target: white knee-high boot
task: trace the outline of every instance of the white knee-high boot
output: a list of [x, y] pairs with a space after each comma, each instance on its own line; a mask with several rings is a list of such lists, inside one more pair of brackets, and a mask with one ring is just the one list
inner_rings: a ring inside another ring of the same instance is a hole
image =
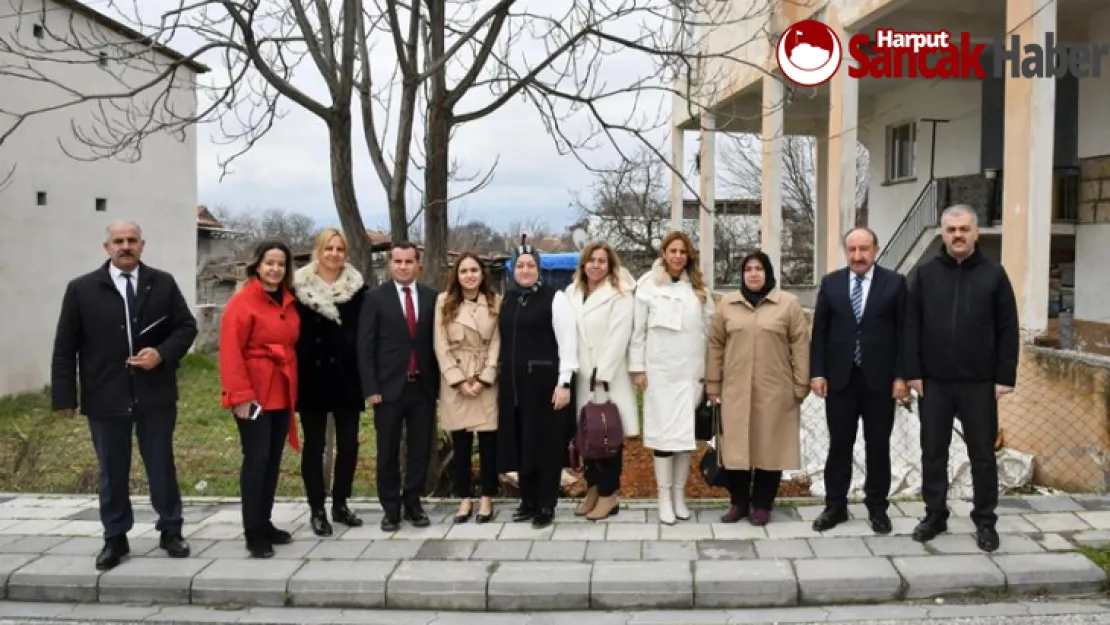
[[685, 521], [690, 519], [691, 514], [685, 503], [684, 490], [689, 475], [692, 452], [676, 452], [672, 458], [673, 462], [673, 482], [672, 486], [673, 500], [673, 509], [676, 519]]
[[659, 517], [661, 522], [672, 526], [675, 522], [675, 514], [672, 502], [673, 472], [673, 457], [654, 457], [654, 469], [658, 489]]

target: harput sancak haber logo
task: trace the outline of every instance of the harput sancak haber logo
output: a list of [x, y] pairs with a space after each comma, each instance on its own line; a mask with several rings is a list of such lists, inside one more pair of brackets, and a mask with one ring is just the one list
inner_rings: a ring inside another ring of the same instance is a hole
[[[1078, 78], [1099, 77], [1110, 50], [1110, 44], [1099, 43], [1059, 45], [1053, 32], [1046, 33], [1041, 41], [1023, 43], [1018, 35], [997, 39], [991, 44], [972, 42], [968, 32], [952, 35], [948, 31], [929, 32], [901, 32], [890, 29], [878, 29], [873, 37], [863, 33], [855, 35], [849, 40], [848, 53], [856, 65], [848, 68], [848, 75], [853, 78], [977, 78], [998, 77], [1029, 78], [1060, 77], [1069, 74]], [[792, 25], [781, 37], [775, 54], [784, 77], [801, 86], [817, 86], [831, 79], [839, 68], [841, 60], [841, 43], [830, 27], [814, 20], [806, 20]]]
[[784, 76], [796, 84], [807, 87], [817, 86], [828, 81], [839, 69], [842, 59], [841, 42], [833, 30], [825, 24], [815, 20], [803, 20], [786, 29], [780, 38], [776, 51], [776, 59]]

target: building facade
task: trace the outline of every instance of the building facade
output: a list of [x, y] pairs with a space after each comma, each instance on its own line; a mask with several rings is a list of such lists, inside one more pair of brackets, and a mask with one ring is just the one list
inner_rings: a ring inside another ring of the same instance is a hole
[[[102, 132], [103, 116], [121, 115], [126, 103], [70, 102], [86, 94], [118, 93], [129, 85], [150, 80], [151, 73], [133, 71], [138, 58], [150, 68], [176, 66], [175, 78], [159, 89], [165, 104], [182, 117], [196, 114], [196, 77], [208, 68], [143, 39], [140, 34], [83, 4], [69, 0], [13, 3], [14, 11], [0, 9], [0, 75], [4, 84], [0, 94], [0, 135], [5, 135], [19, 119], [9, 114], [58, 109], [24, 118], [17, 128], [0, 141], [0, 179], [8, 178], [0, 193], [5, 226], [0, 233], [0, 293], [4, 293], [5, 319], [0, 335], [0, 395], [44, 388], [48, 383], [53, 338], [62, 296], [68, 281], [99, 266], [107, 259], [103, 246], [107, 225], [114, 220], [133, 220], [141, 224], [147, 245], [143, 261], [173, 273], [188, 302], [195, 302], [197, 254], [197, 153], [195, 130], [190, 126], [173, 133], [155, 133], [143, 139], [140, 156], [91, 159], [89, 147], [76, 139], [74, 128], [86, 133]], [[33, 80], [12, 77], [16, 73], [42, 76]], [[75, 49], [72, 41], [83, 41], [87, 49]]]
[[[817, 253], [819, 274], [843, 266], [842, 236], [855, 222], [856, 142], [864, 144], [870, 153], [868, 225], [876, 231], [883, 247], [880, 264], [905, 272], [939, 248], [939, 212], [958, 202], [973, 205], [979, 216], [983, 252], [1002, 261], [1013, 281], [1027, 335], [1043, 333], [1059, 310], [1073, 312], [1076, 320], [1110, 322], [1110, 295], [1097, 281], [1097, 269], [1110, 261], [1110, 83], [1110, 59], [1103, 58], [1100, 75], [1087, 77], [954, 79], [850, 77], [849, 38], [885, 27], [896, 31], [968, 33], [971, 41], [987, 43], [1014, 34], [1024, 43], [1043, 43], [1048, 33], [1065, 46], [1110, 44], [1110, 4], [1077, 0], [829, 0], [805, 3], [780, 0], [748, 0], [721, 4], [705, 23], [720, 24], [686, 39], [700, 60], [675, 85], [688, 99], [676, 96], [672, 137], [675, 162], [684, 162], [683, 133], [699, 133], [700, 195], [707, 204], [714, 200], [715, 133], [742, 132], [761, 135], [763, 148], [761, 232], [764, 250], [778, 250], [782, 234], [782, 137], [802, 134], [817, 138]], [[782, 30], [805, 18], [825, 22], [839, 37], [844, 60], [830, 82], [816, 87], [800, 87], [782, 77], [774, 53]], [[681, 181], [673, 182], [672, 215], [681, 210]]]

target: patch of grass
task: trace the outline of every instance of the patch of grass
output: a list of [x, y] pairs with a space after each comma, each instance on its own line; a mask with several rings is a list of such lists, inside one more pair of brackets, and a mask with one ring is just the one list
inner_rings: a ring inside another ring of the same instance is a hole
[[1076, 550], [1084, 555], [1110, 576], [1110, 550], [1105, 548], [1101, 548], [1079, 545]]
[[[49, 389], [42, 391], [0, 398], [0, 492], [95, 493], [97, 485], [97, 466], [86, 419], [81, 416], [71, 419], [60, 418], [51, 412]], [[177, 472], [183, 495], [237, 496], [241, 454], [237, 429], [230, 412], [220, 407], [220, 388], [217, 363], [211, 355], [189, 354], [182, 363], [178, 376], [180, 394], [175, 442]], [[365, 497], [375, 495], [374, 434], [372, 420], [367, 412], [361, 420], [359, 466], [355, 475], [354, 496]], [[304, 496], [300, 474], [300, 454], [287, 447], [284, 455], [279, 495]], [[148, 493], [145, 471], [136, 443], [133, 451], [132, 493]]]

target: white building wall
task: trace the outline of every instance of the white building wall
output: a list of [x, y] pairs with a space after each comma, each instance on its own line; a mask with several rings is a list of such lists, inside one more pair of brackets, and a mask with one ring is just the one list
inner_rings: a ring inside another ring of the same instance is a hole
[[[58, 142], [79, 155], [88, 155], [88, 149], [74, 140], [70, 123], [91, 131], [93, 105], [82, 105], [27, 119], [0, 147], [0, 178], [17, 164], [13, 179], [0, 193], [4, 227], [0, 232], [0, 290], [4, 304], [4, 322], [0, 327], [0, 395], [42, 388], [48, 384], [53, 337], [64, 288], [70, 279], [95, 269], [107, 259], [102, 246], [106, 224], [118, 218], [139, 221], [147, 244], [143, 262], [173, 273], [188, 302], [195, 301], [197, 174], [195, 133], [191, 128], [178, 136], [152, 136], [143, 143], [141, 160], [132, 164], [113, 160], [86, 162], [66, 157]], [[0, 10], [0, 37], [32, 43], [32, 25], [45, 14], [46, 28], [60, 36], [72, 28], [79, 32], [96, 32], [96, 37], [125, 41], [121, 36], [46, 0], [46, 9], [29, 0], [21, 5], [22, 15]], [[109, 62], [105, 69], [95, 64], [35, 63], [35, 69], [82, 93], [117, 92], [121, 88], [111, 73], [120, 71]], [[60, 89], [7, 77], [0, 92], [0, 109], [12, 111], [38, 110], [67, 98]], [[175, 89], [168, 99], [180, 114], [192, 114], [196, 108], [195, 92], [189, 87], [197, 77], [190, 70], [178, 71], [183, 88]], [[0, 67], [27, 62], [23, 59], [0, 53]], [[125, 81], [150, 80], [150, 76], [129, 71]], [[12, 119], [0, 115], [0, 133], [11, 127]], [[106, 211], [96, 212], [96, 198], [106, 199]], [[37, 206], [38, 192], [47, 193], [46, 206]]]
[[[1105, 276], [1106, 267], [1110, 265], [1110, 224], [1106, 223], [1077, 225], [1076, 235], [1075, 298], [1075, 319], [1110, 323], [1110, 289], [1106, 288], [1110, 281]], [[1110, 68], [1104, 63], [1102, 77], [1081, 79], [1079, 85], [1079, 140], [1078, 150], [1080, 159], [1110, 155]], [[1100, 42], [1110, 42], [1110, 8], [1097, 13], [1090, 21], [1089, 41]]]
[[937, 125], [935, 170], [936, 178], [980, 173], [980, 123], [981, 86], [978, 81], [921, 81], [911, 81], [874, 97], [870, 116], [860, 118], [859, 139], [870, 151], [868, 224], [884, 243], [888, 242], [929, 179], [930, 153], [932, 141], [932, 124], [918, 123], [915, 150], [915, 181], [884, 185], [887, 162], [886, 133], [888, 126], [922, 118], [949, 119], [949, 123]]

